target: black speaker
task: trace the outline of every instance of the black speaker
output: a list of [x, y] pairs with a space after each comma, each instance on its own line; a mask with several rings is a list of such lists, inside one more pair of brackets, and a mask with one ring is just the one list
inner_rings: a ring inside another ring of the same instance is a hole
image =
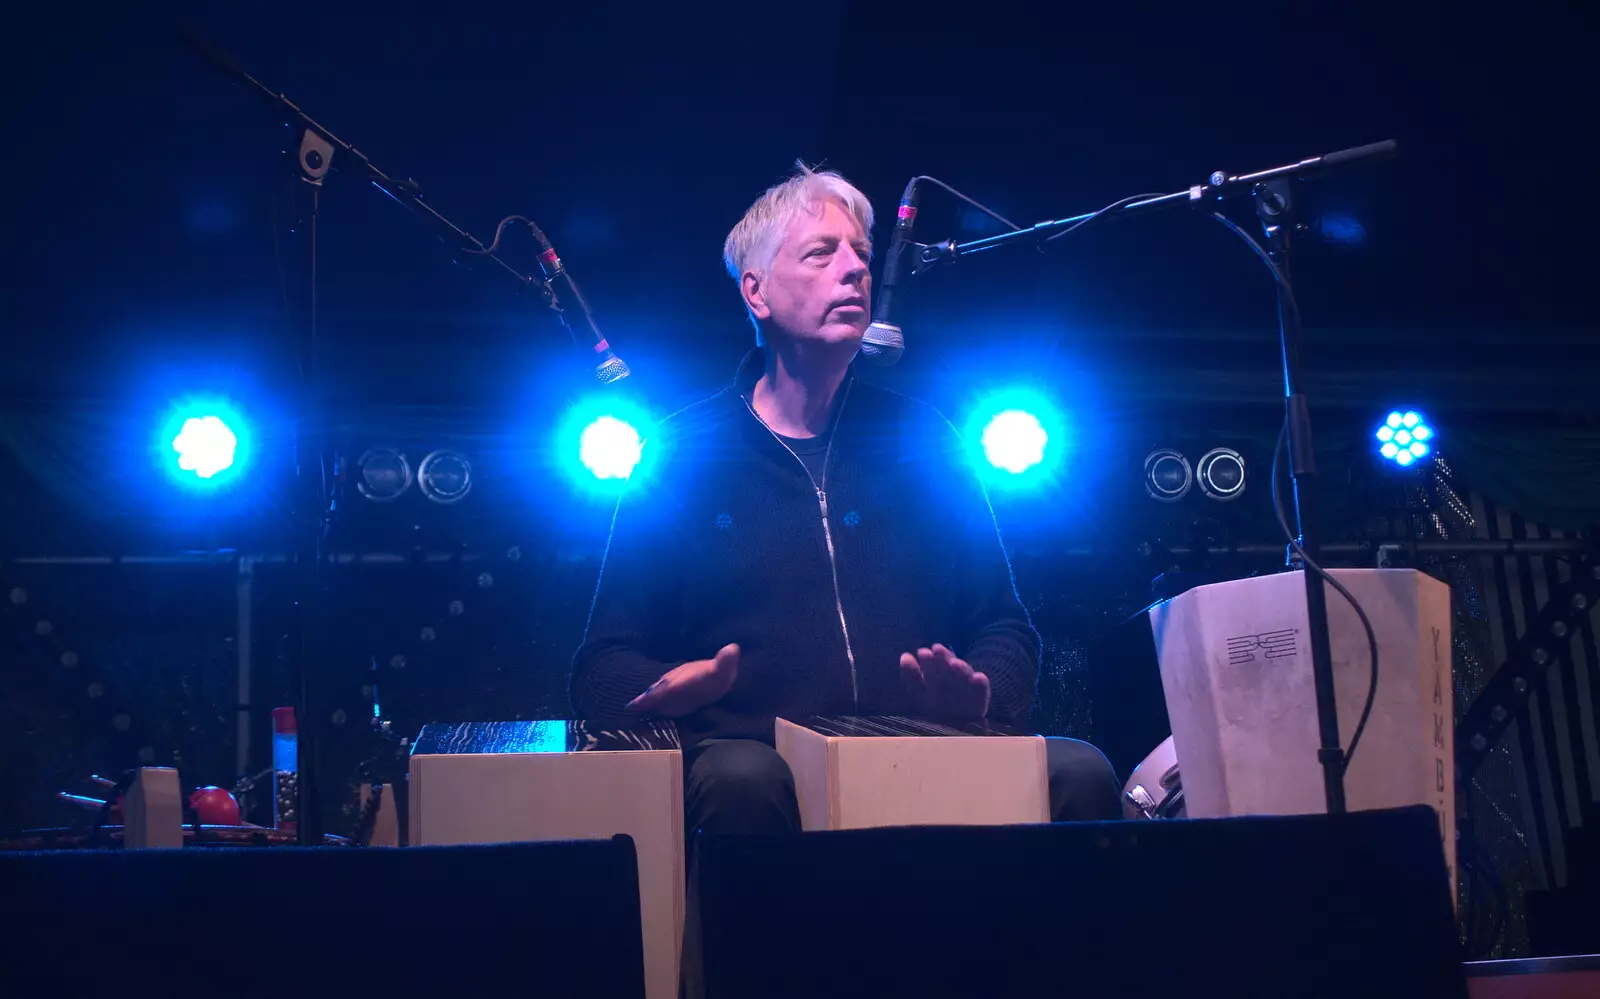
[[994, 827], [900, 828], [810, 833], [787, 838], [717, 837], [697, 844], [707, 996], [734, 997], [1128, 996], [1197, 995], [1282, 997], [1466, 996], [1465, 982], [1436, 816], [1425, 807], [1344, 815]]
[[508, 994], [644, 996], [643, 958], [635, 852], [630, 838], [597, 841], [398, 849], [196, 848], [169, 850], [0, 854], [0, 892], [8, 910], [7, 960], [0, 964], [0, 995], [96, 996], [118, 994], [254, 997]]

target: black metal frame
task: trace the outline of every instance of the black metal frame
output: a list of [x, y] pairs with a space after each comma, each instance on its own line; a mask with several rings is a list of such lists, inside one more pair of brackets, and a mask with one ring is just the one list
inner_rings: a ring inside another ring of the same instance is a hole
[[[1513, 721], [1526, 715], [1530, 696], [1544, 688], [1550, 668], [1572, 656], [1572, 641], [1583, 619], [1600, 600], [1600, 555], [1594, 552], [1595, 541], [1572, 539], [1567, 550], [1573, 552], [1570, 578], [1553, 590], [1536, 618], [1528, 622], [1522, 636], [1457, 722], [1455, 733], [1457, 782], [1468, 782]], [[1524, 544], [1528, 542], [1495, 542], [1499, 545]], [[1551, 554], [1541, 549], [1537, 554]]]

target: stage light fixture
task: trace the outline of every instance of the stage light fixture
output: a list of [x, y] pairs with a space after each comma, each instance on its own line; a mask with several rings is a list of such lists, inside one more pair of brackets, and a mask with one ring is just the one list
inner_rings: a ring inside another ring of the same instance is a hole
[[1402, 467], [1410, 465], [1431, 453], [1435, 432], [1427, 423], [1421, 414], [1413, 410], [1392, 410], [1375, 432], [1381, 457], [1395, 462]]
[[1151, 452], [1144, 461], [1144, 478], [1147, 495], [1161, 502], [1177, 502], [1189, 493], [1193, 484], [1193, 470], [1187, 458], [1176, 450], [1165, 448]]
[[1196, 465], [1196, 477], [1204, 494], [1211, 499], [1218, 501], [1231, 501], [1242, 495], [1246, 484], [1246, 468], [1243, 456], [1232, 448], [1218, 447], [1205, 452]]
[[989, 393], [969, 415], [964, 436], [972, 462], [993, 486], [1008, 488], [1050, 481], [1051, 474], [1063, 459], [1070, 442], [1066, 421], [1048, 398], [1033, 390], [1012, 388]]
[[615, 479], [624, 480], [629, 477], [638, 463], [642, 454], [643, 440], [637, 428], [624, 419], [608, 414], [600, 416], [588, 423], [581, 432], [578, 446], [580, 463], [599, 480]]
[[1043, 462], [1050, 437], [1037, 416], [1024, 410], [1010, 409], [998, 413], [988, 421], [982, 432], [981, 443], [986, 460], [995, 468], [1014, 474], [1021, 474]]
[[359, 477], [357, 488], [363, 497], [378, 503], [388, 503], [398, 499], [413, 485], [414, 477], [410, 462], [403, 453], [393, 448], [372, 448], [362, 454], [357, 463]]
[[614, 496], [625, 483], [647, 473], [651, 452], [648, 442], [654, 430], [654, 422], [647, 411], [628, 395], [607, 391], [585, 399], [566, 411], [557, 432], [556, 447], [562, 468], [579, 491], [601, 498]]
[[237, 436], [222, 419], [212, 414], [187, 418], [171, 444], [177, 455], [178, 466], [181, 470], [191, 472], [201, 479], [210, 479], [234, 464], [238, 443]]
[[235, 479], [248, 463], [251, 439], [247, 423], [232, 405], [218, 399], [190, 399], [173, 403], [157, 434], [156, 451], [165, 470], [174, 481], [185, 487], [203, 491], [214, 490]]
[[454, 450], [440, 449], [429, 453], [420, 463], [417, 475], [417, 482], [424, 495], [433, 502], [445, 505], [457, 503], [470, 492], [472, 485], [472, 468], [467, 458]]

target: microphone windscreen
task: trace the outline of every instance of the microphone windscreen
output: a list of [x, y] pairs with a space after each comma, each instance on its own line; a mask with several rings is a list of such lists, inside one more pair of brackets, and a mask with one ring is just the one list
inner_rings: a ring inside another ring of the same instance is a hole
[[628, 366], [619, 357], [608, 351], [601, 362], [595, 367], [595, 375], [602, 384], [611, 384], [629, 376], [631, 372]]
[[860, 349], [862, 356], [872, 363], [884, 366], [895, 364], [901, 357], [904, 350], [903, 332], [899, 326], [883, 322], [873, 322], [866, 329]]

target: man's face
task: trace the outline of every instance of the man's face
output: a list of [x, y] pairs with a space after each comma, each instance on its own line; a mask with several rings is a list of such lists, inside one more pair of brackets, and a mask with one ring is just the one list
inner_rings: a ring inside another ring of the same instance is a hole
[[859, 344], [870, 321], [870, 241], [855, 217], [839, 203], [830, 199], [818, 202], [793, 220], [765, 276], [746, 274], [741, 285], [747, 304], [757, 319], [769, 323], [796, 340], [836, 344]]

